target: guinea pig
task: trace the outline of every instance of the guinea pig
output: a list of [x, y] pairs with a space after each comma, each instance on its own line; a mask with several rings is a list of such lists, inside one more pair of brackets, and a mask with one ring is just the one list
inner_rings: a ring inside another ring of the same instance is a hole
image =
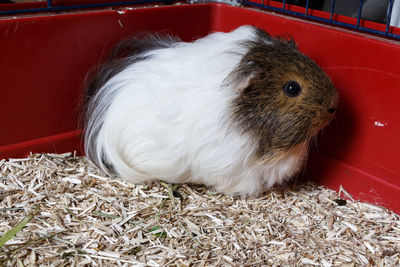
[[118, 176], [130, 182], [139, 183], [157, 179], [172, 183], [194, 183], [209, 186], [220, 192], [243, 196], [255, 195], [274, 185], [290, 178], [300, 171], [307, 156], [310, 139], [329, 123], [334, 115], [338, 100], [338, 94], [330, 79], [316, 63], [298, 51], [293, 40], [272, 37], [263, 30], [252, 26], [242, 26], [229, 33], [214, 33], [193, 42], [184, 42], [169, 36], [148, 36], [144, 38], [133, 38], [120, 44], [114, 51], [111, 58], [94, 78], [87, 93], [86, 123], [84, 136], [86, 156], [104, 171]]

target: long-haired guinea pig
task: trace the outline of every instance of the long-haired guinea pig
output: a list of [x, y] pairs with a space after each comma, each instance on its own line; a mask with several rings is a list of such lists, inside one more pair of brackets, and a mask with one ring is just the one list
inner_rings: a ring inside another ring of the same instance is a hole
[[198, 183], [214, 187], [217, 191], [244, 196], [254, 195], [297, 174], [306, 159], [309, 141], [333, 118], [338, 100], [338, 94], [329, 78], [314, 61], [298, 51], [293, 41], [272, 37], [263, 30], [250, 26], [242, 26], [229, 33], [214, 33], [193, 42], [182, 42], [172, 37], [148, 36], [144, 38], [134, 38], [125, 42], [114, 51], [113, 57], [100, 71], [89, 88], [87, 99], [85, 142], [86, 154], [95, 164], [106, 172], [115, 174], [130, 182], [137, 183], [157, 179], [173, 183]]

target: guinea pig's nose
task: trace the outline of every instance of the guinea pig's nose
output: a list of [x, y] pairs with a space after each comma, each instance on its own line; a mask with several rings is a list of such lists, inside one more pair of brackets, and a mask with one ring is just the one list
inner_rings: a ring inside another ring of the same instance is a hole
[[337, 108], [333, 107], [328, 109], [328, 113], [334, 114], [333, 113], [337, 110], [335, 109]]

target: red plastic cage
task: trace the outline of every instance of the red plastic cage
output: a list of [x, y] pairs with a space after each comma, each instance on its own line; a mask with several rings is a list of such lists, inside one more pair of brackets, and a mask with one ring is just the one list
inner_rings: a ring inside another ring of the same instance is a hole
[[397, 153], [400, 149], [400, 116], [396, 108], [400, 100], [400, 49], [399, 42], [300, 19], [255, 9], [230, 6], [226, 4], [208, 3], [204, 4], [185, 4], [159, 7], [104, 9], [11, 17], [0, 18], [0, 69], [2, 93], [0, 140], [0, 158], [22, 157], [32, 152], [55, 152], [59, 153], [76, 150], [81, 152], [80, 128], [78, 122], [79, 104], [88, 71], [96, 67], [105, 57], [110, 48], [121, 39], [145, 31], [164, 31], [171, 32], [188, 41], [215, 31], [229, 31], [243, 24], [251, 24], [265, 29], [273, 35], [290, 34], [297, 42], [300, 50], [315, 60], [331, 77], [341, 96], [337, 117], [318, 139], [318, 151], [313, 152], [308, 163], [306, 176], [337, 190], [341, 185], [356, 198], [385, 206], [400, 213], [400, 161]]

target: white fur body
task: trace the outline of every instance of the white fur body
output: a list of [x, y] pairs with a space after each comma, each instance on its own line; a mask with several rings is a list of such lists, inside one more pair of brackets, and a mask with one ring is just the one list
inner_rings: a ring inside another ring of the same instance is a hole
[[178, 43], [172, 47], [152, 50], [144, 53], [150, 57], [130, 65], [107, 82], [94, 97], [97, 99], [86, 132], [86, 145], [91, 138], [96, 138], [94, 147], [86, 146], [86, 150], [100, 167], [107, 171], [102, 159], [112, 166], [116, 173], [128, 181], [135, 183], [158, 179], [173, 183], [198, 183], [207, 185], [226, 193], [244, 195], [253, 195], [297, 173], [303, 164], [306, 151], [304, 143], [273, 162], [254, 160], [256, 145], [250, 136], [242, 133], [230, 123], [232, 102], [237, 96], [238, 85], [232, 84], [224, 85], [224, 81], [247, 51], [239, 42], [254, 39], [254, 31], [252, 27], [244, 26], [230, 33], [215, 33], [191, 43]]

